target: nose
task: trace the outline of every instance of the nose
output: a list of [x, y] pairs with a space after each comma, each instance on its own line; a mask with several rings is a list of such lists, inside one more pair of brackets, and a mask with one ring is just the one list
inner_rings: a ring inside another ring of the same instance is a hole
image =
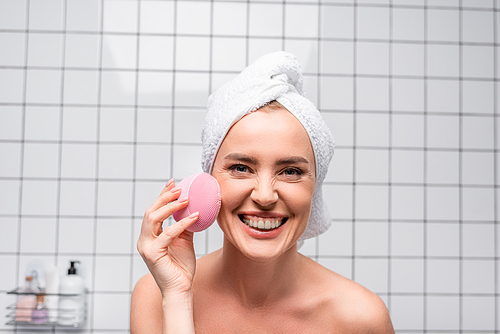
[[259, 179], [256, 184], [250, 196], [253, 201], [263, 207], [267, 207], [275, 203], [278, 199], [278, 194], [276, 190], [272, 179]]

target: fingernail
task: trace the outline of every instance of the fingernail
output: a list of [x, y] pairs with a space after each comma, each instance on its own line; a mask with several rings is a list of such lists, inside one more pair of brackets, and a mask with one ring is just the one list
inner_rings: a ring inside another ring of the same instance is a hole
[[165, 187], [167, 187], [171, 185], [174, 181], [176, 179], [173, 178], [171, 179], [167, 182], [167, 183]]
[[178, 202], [184, 202], [188, 200], [188, 198], [186, 195], [185, 197], [180, 198], [179, 197]]
[[181, 187], [177, 186], [178, 187], [175, 187], [171, 189], [170, 190], [171, 193], [175, 193], [181, 190]]
[[194, 212], [196, 213], [191, 213], [193, 214], [189, 215], [189, 218], [194, 218], [198, 216], [199, 216], [199, 212]]

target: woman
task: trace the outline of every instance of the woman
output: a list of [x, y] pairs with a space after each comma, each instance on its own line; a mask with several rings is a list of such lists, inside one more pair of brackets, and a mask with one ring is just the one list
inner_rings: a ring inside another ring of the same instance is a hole
[[222, 204], [217, 221], [224, 234], [223, 248], [196, 260], [193, 245], [193, 233], [185, 230], [198, 218], [196, 213], [163, 230], [162, 222], [177, 210], [184, 208], [190, 199], [179, 198], [180, 191], [171, 180], [153, 205], [146, 211], [138, 244], [138, 248], [151, 273], [143, 277], [137, 284], [132, 295], [131, 314], [131, 333], [394, 333], [386, 307], [378, 296], [355, 283], [325, 268], [297, 252], [297, 242], [320, 234], [328, 228], [330, 220], [323, 202], [321, 188], [333, 151], [334, 142], [318, 111], [303, 95], [301, 74], [298, 63], [289, 53], [277, 52], [261, 58], [211, 96], [203, 136], [203, 170], [213, 175], [221, 186]]

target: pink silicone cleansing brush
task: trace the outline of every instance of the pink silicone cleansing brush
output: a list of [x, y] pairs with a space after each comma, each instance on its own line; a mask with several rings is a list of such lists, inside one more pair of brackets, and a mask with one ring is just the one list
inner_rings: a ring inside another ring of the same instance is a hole
[[216, 218], [219, 212], [221, 204], [221, 194], [219, 185], [215, 178], [206, 173], [197, 173], [189, 176], [182, 180], [177, 186], [181, 187], [181, 193], [179, 198], [187, 197], [190, 199], [187, 207], [178, 211], [174, 212], [173, 217], [177, 222], [195, 212], [199, 212], [199, 218], [194, 224], [187, 228], [188, 231], [195, 232], [203, 231], [212, 225]]

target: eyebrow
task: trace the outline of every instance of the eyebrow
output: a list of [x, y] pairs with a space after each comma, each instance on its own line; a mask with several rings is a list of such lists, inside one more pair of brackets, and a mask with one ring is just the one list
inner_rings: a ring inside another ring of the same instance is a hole
[[[225, 160], [235, 160], [253, 164], [257, 164], [257, 160], [254, 158], [243, 154], [237, 153], [231, 153], [224, 157]], [[301, 156], [292, 156], [290, 157], [284, 158], [277, 161], [276, 165], [289, 165], [293, 164], [302, 163], [309, 164], [310, 162], [305, 158]]]

